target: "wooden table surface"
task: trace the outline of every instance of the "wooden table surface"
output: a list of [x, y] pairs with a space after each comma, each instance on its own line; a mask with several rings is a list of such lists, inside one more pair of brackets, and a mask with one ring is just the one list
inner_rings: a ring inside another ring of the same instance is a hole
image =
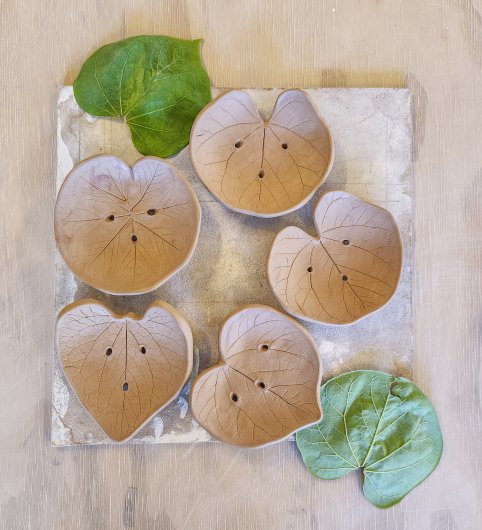
[[[0, 527], [7, 529], [117, 529], [121, 528], [192, 529], [473, 529], [482, 527], [481, 389], [482, 261], [482, 0], [192, 0], [2, 0], [0, 4], [0, 147], [0, 222], [1, 331], [0, 382]], [[439, 414], [446, 445], [440, 465], [430, 477], [397, 506], [383, 511], [372, 507], [362, 496], [360, 478], [352, 474], [336, 481], [319, 481], [306, 472], [294, 445], [286, 442], [261, 450], [241, 450], [222, 445], [86, 447], [55, 449], [49, 446], [50, 402], [54, 312], [54, 243], [52, 231], [55, 180], [56, 88], [73, 81], [85, 57], [101, 44], [144, 32], [205, 39], [202, 55], [215, 86], [251, 87], [256, 86], [391, 87], [408, 86], [413, 92], [415, 132], [415, 380], [431, 398]]]

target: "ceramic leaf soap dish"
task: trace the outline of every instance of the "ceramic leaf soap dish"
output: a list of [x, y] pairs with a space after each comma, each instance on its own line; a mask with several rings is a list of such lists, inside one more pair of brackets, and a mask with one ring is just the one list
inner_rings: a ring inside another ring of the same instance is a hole
[[112, 440], [120, 442], [130, 439], [145, 423], [177, 397], [191, 374], [193, 358], [193, 345], [190, 327], [183, 317], [169, 305], [159, 301], [154, 302], [143, 315], [134, 314], [120, 315], [114, 313], [102, 304], [94, 300], [80, 300], [62, 309], [58, 317], [56, 328], [56, 344], [63, 370], [74, 391], [82, 404]]
[[291, 226], [280, 231], [273, 242], [268, 261], [268, 277], [272, 290], [285, 310], [296, 317], [313, 322], [328, 324], [350, 324], [379, 309], [389, 301], [396, 289], [400, 278], [402, 262], [402, 245], [398, 228], [391, 214], [382, 208], [368, 203], [343, 191], [337, 191], [324, 194], [315, 207], [314, 220], [320, 238], [314, 238], [299, 228]]
[[226, 443], [246, 447], [262, 446], [284, 439], [299, 429], [318, 422], [322, 417], [319, 389], [322, 370], [318, 352], [311, 337], [304, 328], [291, 318], [270, 307], [259, 305], [244, 306], [230, 314], [222, 326], [219, 338], [219, 345], [222, 361], [199, 374], [193, 383], [190, 396], [190, 405], [193, 416], [211, 435]]
[[145, 157], [138, 160], [132, 169], [120, 159], [111, 155], [98, 155], [81, 162], [68, 174], [59, 192], [55, 209], [55, 235], [58, 248], [68, 266], [76, 276], [86, 283], [100, 290], [114, 294], [136, 294], [148, 292], [158, 287], [179, 270], [188, 262], [195, 248], [199, 234], [201, 213], [198, 200], [184, 177], [170, 163], [155, 157]]
[[236, 211], [260, 217], [273, 217], [285, 214], [301, 207], [309, 200], [325, 179], [332, 166], [333, 158], [333, 143], [329, 129], [318, 115], [307, 94], [301, 90], [287, 90], [278, 97], [270, 118], [266, 123], [261, 117], [253, 100], [247, 92], [240, 90], [232, 90], [221, 95], [203, 109], [196, 119], [191, 132], [190, 153], [193, 165], [199, 177], [214, 196], [228, 207]]

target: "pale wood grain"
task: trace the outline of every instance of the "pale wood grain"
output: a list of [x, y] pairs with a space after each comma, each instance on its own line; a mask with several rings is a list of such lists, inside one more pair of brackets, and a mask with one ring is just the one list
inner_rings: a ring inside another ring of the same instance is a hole
[[[2, 209], [0, 266], [2, 315], [0, 379], [3, 402], [0, 432], [0, 525], [4, 528], [119, 528], [298, 529], [317, 528], [463, 529], [480, 527], [482, 404], [481, 394], [482, 236], [482, 125], [482, 2], [465, 0], [416, 1], [254, 0], [170, 0], [5, 1], [0, 5], [0, 91], [1, 157], [0, 202]], [[382, 512], [366, 503], [355, 475], [332, 482], [318, 481], [306, 472], [293, 444], [286, 443], [252, 452], [221, 445], [77, 448], [64, 450], [50, 448], [48, 435], [54, 312], [53, 222], [57, 86], [73, 81], [84, 58], [100, 44], [137, 33], [163, 33], [186, 37], [205, 37], [204, 60], [216, 86], [406, 86], [413, 90], [416, 131], [415, 294], [416, 345], [415, 378], [433, 401], [439, 413], [446, 444], [441, 465], [427, 481], [394, 508]]]

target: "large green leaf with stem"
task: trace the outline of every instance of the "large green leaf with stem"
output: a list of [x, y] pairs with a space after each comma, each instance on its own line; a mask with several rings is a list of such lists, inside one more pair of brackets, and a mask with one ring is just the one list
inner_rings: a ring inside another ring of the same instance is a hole
[[380, 372], [363, 370], [346, 373], [330, 380], [321, 387], [322, 421], [297, 433], [297, 444], [306, 466], [314, 476], [324, 479], [335, 479], [361, 467], [364, 476], [363, 491], [369, 501], [380, 508], [387, 508], [397, 503], [431, 473], [437, 465], [441, 456], [443, 441], [436, 414], [429, 400], [410, 380]]
[[123, 117], [130, 128], [135, 147], [144, 155], [171, 156], [187, 145], [193, 121], [199, 112], [211, 99], [210, 81], [202, 63], [200, 52], [200, 40], [185, 40], [164, 36], [135, 36], [103, 46], [86, 60], [74, 84], [74, 95], [80, 107], [90, 114], [97, 116]]

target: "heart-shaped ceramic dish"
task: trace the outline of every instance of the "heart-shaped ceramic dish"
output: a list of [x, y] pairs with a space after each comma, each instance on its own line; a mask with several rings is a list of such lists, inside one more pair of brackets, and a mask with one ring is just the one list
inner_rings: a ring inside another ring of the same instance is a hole
[[138, 160], [132, 168], [120, 159], [111, 155], [98, 155], [80, 162], [67, 176], [59, 192], [55, 208], [55, 236], [58, 247], [67, 265], [76, 276], [86, 283], [100, 290], [114, 294], [138, 294], [150, 291], [158, 287], [186, 265], [193, 253], [197, 242], [200, 228], [201, 212], [198, 200], [186, 180], [175, 167], [164, 160], [154, 157], [145, 157]]
[[277, 100], [271, 118], [266, 122], [262, 119], [253, 100], [247, 92], [240, 90], [232, 90], [219, 96], [203, 109], [196, 119], [191, 132], [190, 149], [191, 160], [199, 177], [214, 196], [228, 207], [238, 212], [261, 217], [272, 217], [279, 216], [300, 208], [309, 200], [328, 175], [333, 162], [333, 141], [328, 127], [320, 117], [306, 93], [301, 90], [288, 90], [281, 93]]
[[128, 440], [155, 415], [177, 397], [191, 374], [193, 359], [193, 345], [191, 329], [183, 316], [168, 304], [158, 301], [154, 302], [143, 315], [134, 314], [118, 315], [99, 302], [85, 298], [67, 306], [59, 313], [56, 326], [56, 345], [63, 370], [72, 388], [84, 407], [112, 440], [119, 442]]
[[395, 221], [389, 212], [343, 191], [336, 191], [322, 195], [314, 210], [314, 222], [320, 238], [314, 238], [298, 227], [286, 227], [277, 234], [269, 254], [267, 276], [273, 292], [286, 311], [299, 318], [317, 323], [341, 325], [353, 323], [385, 305], [393, 295], [399, 282], [402, 265], [402, 246], [400, 234]]
[[303, 327], [291, 318], [270, 307], [261, 305], [252, 305], [239, 308], [228, 316], [221, 327], [219, 338], [219, 349], [222, 360], [198, 375], [191, 386], [190, 404], [193, 417], [213, 436], [226, 443], [246, 447], [257, 447], [280, 441], [300, 429], [318, 422], [322, 417], [319, 389], [322, 372], [321, 364], [316, 346], [311, 337]]

